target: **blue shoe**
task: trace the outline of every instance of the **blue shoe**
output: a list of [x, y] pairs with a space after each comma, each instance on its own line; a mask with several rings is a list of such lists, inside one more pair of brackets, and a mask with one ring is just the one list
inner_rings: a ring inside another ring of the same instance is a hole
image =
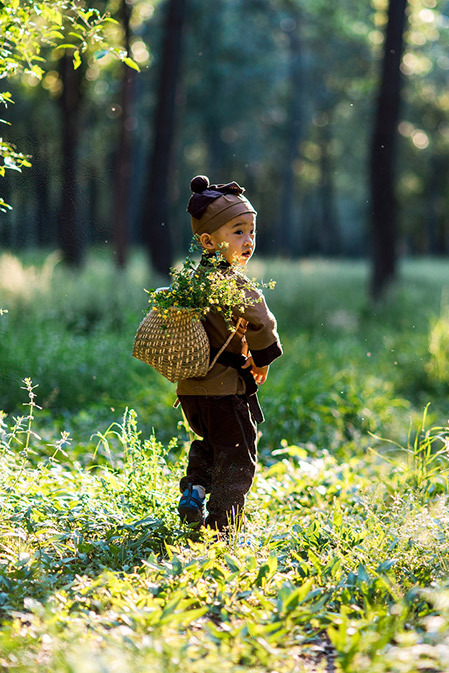
[[205, 515], [205, 497], [201, 497], [196, 489], [192, 490], [192, 485], [190, 485], [183, 493], [178, 505], [178, 512], [182, 522], [184, 523], [191, 524], [195, 523], [200, 525], [204, 525]]

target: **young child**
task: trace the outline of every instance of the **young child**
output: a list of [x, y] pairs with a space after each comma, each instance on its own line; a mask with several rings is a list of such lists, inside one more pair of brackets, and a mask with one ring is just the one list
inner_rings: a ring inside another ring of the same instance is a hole
[[[226, 349], [205, 377], [180, 380], [177, 389], [178, 396], [189, 425], [200, 438], [191, 443], [186, 474], [180, 481], [181, 498], [177, 509], [184, 522], [203, 524], [221, 532], [231, 524], [238, 524], [242, 516], [246, 495], [250, 488], [254, 477], [256, 464], [256, 424], [264, 421], [257, 399], [257, 385], [265, 383], [270, 363], [282, 354], [275, 319], [262, 297], [261, 301], [240, 310], [237, 306], [233, 312], [234, 323], [241, 318], [238, 328]], [[191, 216], [193, 233], [197, 236], [204, 250], [201, 264], [207, 264], [208, 257], [218, 251], [224, 256], [223, 267], [232, 272], [231, 265], [236, 262], [244, 268], [254, 252], [256, 243], [256, 212], [252, 205], [243, 195], [244, 189], [234, 182], [223, 185], [210, 185], [207, 176], [196, 176], [191, 183], [192, 194], [187, 209]], [[228, 338], [229, 330], [221, 314], [210, 310], [204, 323], [210, 342], [212, 359]], [[207, 505], [208, 515], [205, 519], [205, 493], [211, 493]]]

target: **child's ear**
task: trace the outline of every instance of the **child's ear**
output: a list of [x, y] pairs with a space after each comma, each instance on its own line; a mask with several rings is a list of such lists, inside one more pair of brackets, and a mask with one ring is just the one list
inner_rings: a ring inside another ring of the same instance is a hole
[[215, 245], [210, 234], [208, 233], [204, 233], [199, 236], [199, 240], [202, 246], [207, 250], [213, 250], [215, 249]]

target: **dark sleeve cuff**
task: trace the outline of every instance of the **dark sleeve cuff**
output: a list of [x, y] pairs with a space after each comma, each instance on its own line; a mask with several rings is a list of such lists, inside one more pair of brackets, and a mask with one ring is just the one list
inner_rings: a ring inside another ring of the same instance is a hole
[[270, 364], [277, 358], [281, 356], [283, 352], [280, 343], [276, 341], [268, 347], [264, 349], [258, 350], [251, 350], [251, 355], [253, 358], [254, 362], [257, 367], [262, 367]]

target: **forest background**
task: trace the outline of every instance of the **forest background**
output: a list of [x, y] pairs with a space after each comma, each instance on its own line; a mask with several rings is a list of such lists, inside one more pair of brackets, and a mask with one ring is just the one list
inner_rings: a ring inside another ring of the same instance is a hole
[[447, 254], [449, 242], [448, 201], [449, 104], [448, 3], [443, 0], [414, 0], [392, 3], [391, 23], [398, 14], [394, 49], [384, 50], [389, 8], [386, 0], [306, 3], [298, 0], [218, 0], [212, 8], [199, 0], [163, 2], [112, 0], [92, 4], [102, 12], [107, 11], [120, 22], [109, 26], [110, 39], [125, 48], [141, 70], [140, 74], [104, 51], [91, 48], [76, 70], [67, 67], [71, 51], [44, 49], [46, 64], [42, 82], [31, 71], [9, 82], [15, 104], [7, 109], [7, 137], [33, 158], [34, 168], [3, 179], [4, 200], [16, 207], [1, 218], [0, 242], [14, 251], [34, 246], [61, 249], [67, 261], [78, 266], [91, 245], [108, 245], [120, 266], [126, 265], [129, 246], [147, 245], [154, 267], [164, 274], [174, 259], [185, 251], [191, 233], [185, 211], [191, 176], [204, 172], [217, 182], [234, 179], [245, 185], [259, 212], [259, 250], [293, 258], [306, 255], [367, 257], [372, 249], [372, 217], [376, 202], [370, 175], [375, 159], [372, 143], [383, 141], [375, 138], [377, 113], [382, 93], [382, 61], [397, 54], [401, 60], [386, 62], [387, 75], [397, 68], [400, 79], [391, 81], [393, 97], [402, 94], [400, 113], [394, 110], [395, 101], [390, 99], [382, 114], [393, 119], [395, 154], [390, 163], [398, 207], [397, 234], [385, 240], [384, 257], [392, 246], [400, 254]]

